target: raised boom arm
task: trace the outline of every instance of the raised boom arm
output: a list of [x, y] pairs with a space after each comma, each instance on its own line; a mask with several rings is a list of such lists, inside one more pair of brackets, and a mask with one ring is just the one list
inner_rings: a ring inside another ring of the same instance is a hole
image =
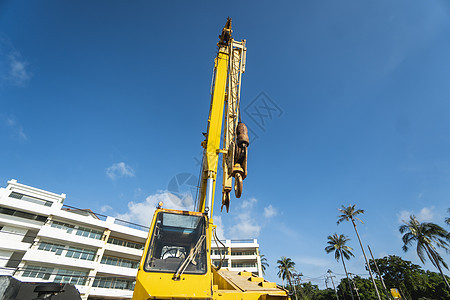
[[[240, 121], [240, 112], [239, 108], [241, 83], [242, 74], [245, 70], [245, 61], [246, 53], [245, 40], [238, 42], [232, 38], [231, 20], [229, 17], [225, 26], [222, 31], [218, 45], [219, 50], [215, 59], [214, 78], [212, 90], [210, 111], [208, 121], [206, 139], [202, 143], [204, 150], [201, 176], [200, 197], [198, 203], [197, 211], [207, 213], [211, 219], [214, 202], [214, 196], [219, 154], [223, 153], [223, 182], [222, 205], [229, 209], [230, 195], [232, 188], [232, 178], [235, 177], [235, 195], [239, 198], [242, 193], [242, 181], [247, 177], [247, 148], [249, 143], [247, 127]], [[221, 150], [221, 135], [222, 125], [224, 129], [223, 141]], [[223, 115], [225, 115], [225, 123], [223, 124]]]

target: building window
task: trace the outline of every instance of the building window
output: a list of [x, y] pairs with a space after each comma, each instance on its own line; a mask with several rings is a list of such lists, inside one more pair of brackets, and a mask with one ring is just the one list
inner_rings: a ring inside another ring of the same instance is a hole
[[85, 249], [73, 247], [71, 247], [67, 250], [66, 257], [67, 257], [85, 260], [93, 261], [95, 256], [96, 251]]
[[52, 221], [51, 227], [53, 227], [64, 230], [68, 233], [72, 233], [73, 229], [74, 231], [75, 226], [68, 224], [60, 222], [54, 221]]
[[256, 251], [232, 251], [231, 255], [241, 256], [242, 255], [256, 255]]
[[236, 263], [232, 262], [232, 267], [235, 268], [252, 268], [256, 267], [256, 263]]
[[139, 250], [143, 250], [144, 248], [144, 244], [143, 244], [132, 242], [110, 237], [107, 242], [111, 244], [127, 247], [137, 249]]
[[26, 253], [20, 252], [13, 252], [5, 266], [5, 267], [12, 268], [17, 268], [22, 260], [22, 259], [25, 254]]
[[47, 220], [47, 217], [33, 214], [21, 211], [19, 211], [12, 209], [1, 207], [0, 208], [0, 213], [3, 214], [9, 215], [22, 218], [44, 222]]
[[38, 231], [34, 230], [28, 230], [23, 239], [22, 238], [22, 242], [27, 243], [33, 243], [38, 233]]
[[52, 202], [34, 197], [14, 192], [12, 192], [9, 196], [9, 197], [17, 199], [19, 199], [33, 203], [45, 206], [52, 206]]
[[54, 281], [60, 283], [70, 283], [76, 285], [85, 285], [86, 282], [87, 272], [77, 271], [71, 270], [59, 269], [57, 272], [56, 276]]
[[41, 242], [38, 247], [39, 250], [41, 250], [55, 252], [56, 255], [61, 255], [63, 250], [64, 250], [64, 245], [56, 244], [51, 243]]
[[[228, 267], [228, 260], [223, 260], [222, 263], [222, 267]], [[220, 260], [213, 260], [213, 264], [217, 267], [219, 266], [220, 262]]]
[[50, 275], [52, 275], [53, 269], [53, 268], [42, 267], [38, 266], [33, 266], [29, 265], [31, 266], [26, 266], [25, 270], [23, 272], [22, 276], [24, 277], [37, 278], [41, 278], [46, 280], [49, 279]]
[[135, 281], [115, 278], [103, 277], [98, 277], [94, 279], [93, 287], [106, 288], [128, 290], [134, 290]]
[[76, 235], [87, 237], [100, 240], [103, 234], [103, 232], [101, 231], [91, 229], [82, 227], [79, 227], [77, 230]]
[[212, 249], [212, 254], [215, 255], [228, 255], [228, 251], [227, 249], [217, 250], [219, 249], [214, 249], [213, 251]]
[[139, 265], [139, 262], [137, 261], [133, 261], [121, 258], [114, 257], [108, 256], [103, 256], [101, 262], [102, 264], [106, 264], [108, 265], [124, 267], [129, 268], [137, 269]]

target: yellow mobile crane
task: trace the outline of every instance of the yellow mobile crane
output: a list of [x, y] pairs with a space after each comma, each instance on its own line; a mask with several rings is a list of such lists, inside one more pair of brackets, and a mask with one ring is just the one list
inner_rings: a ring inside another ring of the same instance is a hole
[[[230, 202], [230, 194], [234, 177], [234, 190], [237, 198], [241, 197], [243, 182], [247, 175], [247, 148], [249, 144], [247, 127], [240, 121], [239, 99], [242, 74], [245, 70], [246, 40], [236, 41], [232, 38], [231, 20], [229, 17], [219, 37], [218, 50], [215, 62], [211, 101], [207, 131], [202, 145], [204, 149], [201, 176], [200, 194], [196, 211], [184, 211], [164, 209], [161, 202], [155, 211], [136, 278], [133, 299], [221, 299], [252, 300], [289, 299], [286, 290], [279, 288], [275, 283], [269, 282], [248, 272], [234, 272], [211, 265], [211, 238], [217, 239], [212, 218], [216, 178], [219, 154], [223, 154], [223, 181], [222, 204], [228, 211]], [[224, 128], [223, 140], [221, 149], [221, 136], [222, 124]]]

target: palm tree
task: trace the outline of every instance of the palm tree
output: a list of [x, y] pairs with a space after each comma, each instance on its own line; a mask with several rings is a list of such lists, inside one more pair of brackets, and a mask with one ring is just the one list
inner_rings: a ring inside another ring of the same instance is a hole
[[403, 234], [402, 240], [404, 244], [402, 248], [405, 252], [409, 250], [409, 248], [413, 242], [417, 242], [416, 252], [422, 263], [425, 263], [425, 252], [432, 263], [439, 271], [450, 291], [450, 286], [445, 276], [442, 271], [441, 265], [448, 269], [447, 265], [443, 259], [439, 254], [433, 244], [448, 251], [450, 250], [448, 241], [450, 242], [449, 233], [439, 225], [429, 222], [420, 223], [414, 215], [411, 215], [409, 222], [403, 221], [405, 224], [400, 226], [399, 231]]
[[[446, 217], [445, 221], [447, 225], [450, 225], [450, 217]], [[450, 213], [450, 208], [448, 208], [448, 213]]]
[[291, 259], [284, 256], [282, 256], [281, 259], [277, 260], [278, 268], [279, 270], [277, 274], [283, 281], [286, 279], [290, 286], [294, 288], [294, 292], [296, 299], [297, 297], [295, 289], [295, 288], [292, 284], [291, 280], [292, 274], [292, 272], [295, 272], [295, 261], [294, 263]]
[[260, 259], [262, 272], [265, 276], [265, 272], [268, 267], [269, 267], [269, 262], [268, 264], [267, 259], [264, 254], [260, 254]]
[[373, 283], [378, 299], [381, 300], [375, 281], [373, 277], [371, 269], [360, 238], [359, 234], [357, 230], [356, 221], [360, 221], [363, 225], [365, 223], [360, 219], [356, 217], [359, 214], [363, 214], [364, 210], [360, 209], [356, 210], [355, 207], [357, 205], [350, 205], [346, 207], [342, 204], [342, 209], [338, 209], [342, 214], [338, 216], [339, 220], [338, 218], [337, 224], [339, 225], [341, 222], [346, 221], [351, 221], [353, 225], [360, 244], [367, 267], [369, 271], [369, 274]]
[[351, 256], [354, 257], [354, 255], [351, 251], [354, 249], [344, 244], [346, 244], [350, 239], [342, 234], [338, 235], [336, 232], [333, 236], [328, 236], [328, 245], [325, 249], [326, 253], [328, 254], [334, 251], [335, 258], [338, 262], [340, 258], [343, 264], [345, 273], [348, 280], [348, 282], [351, 293], [352, 300], [354, 300], [353, 292], [347, 270], [345, 264], [344, 258], [349, 260]]

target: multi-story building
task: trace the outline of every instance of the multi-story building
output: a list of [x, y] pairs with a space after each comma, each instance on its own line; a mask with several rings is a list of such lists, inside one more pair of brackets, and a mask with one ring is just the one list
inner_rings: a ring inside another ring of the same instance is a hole
[[219, 266], [221, 260], [222, 262], [222, 267], [227, 268], [233, 271], [248, 271], [258, 276], [262, 276], [261, 263], [259, 253], [259, 245], [256, 239], [250, 239], [248, 240], [226, 240], [224, 243], [224, 248], [219, 242], [219, 246], [212, 240], [211, 253], [211, 258], [214, 265]]
[[[18, 183], [16, 180], [9, 180], [6, 188], [0, 188], [0, 275], [12, 275], [22, 281], [42, 281], [67, 282], [75, 284], [83, 299], [131, 299], [134, 287], [134, 281], [148, 231], [147, 227], [95, 213], [88, 209], [77, 209], [64, 204], [66, 194], [57, 194]], [[212, 260], [215, 265], [222, 259], [222, 267], [237, 271], [249, 271], [261, 276], [261, 265], [258, 250], [259, 246], [256, 240], [247, 240], [239, 241], [225, 240], [225, 247], [212, 246]]]

